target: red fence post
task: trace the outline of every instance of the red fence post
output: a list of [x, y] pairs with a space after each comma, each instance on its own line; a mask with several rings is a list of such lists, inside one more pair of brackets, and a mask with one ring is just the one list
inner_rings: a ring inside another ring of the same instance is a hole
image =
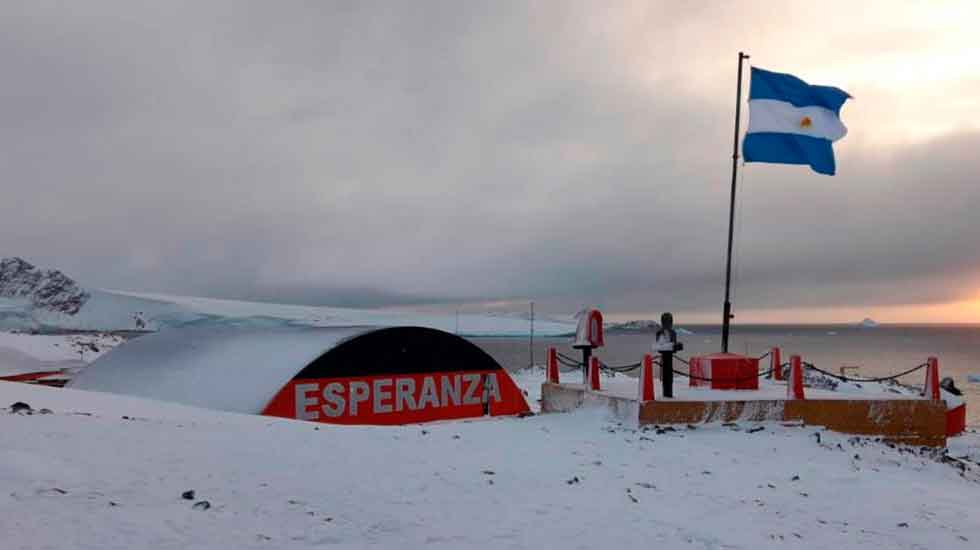
[[599, 370], [600, 370], [598, 357], [593, 356], [590, 360], [589, 369], [589, 385], [591, 390], [596, 391], [600, 390], [600, 385]]
[[792, 399], [801, 400], [805, 399], [803, 384], [803, 373], [801, 357], [797, 354], [790, 357], [790, 375], [787, 384], [787, 399]]
[[547, 351], [547, 382], [558, 384], [559, 382], [559, 371], [557, 357], [557, 350], [553, 347], [549, 347]]
[[653, 364], [653, 358], [651, 354], [645, 354], [643, 358], [640, 376], [640, 401], [642, 402], [654, 400], [654, 387]]
[[937, 401], [941, 399], [939, 383], [939, 374], [938, 359], [935, 357], [929, 357], [927, 361], [926, 378], [924, 388], [924, 395], [929, 399]]
[[770, 360], [772, 371], [771, 377], [775, 380], [779, 381], [783, 380], [781, 361], [781, 352], [779, 347], [772, 347], [770, 351]]

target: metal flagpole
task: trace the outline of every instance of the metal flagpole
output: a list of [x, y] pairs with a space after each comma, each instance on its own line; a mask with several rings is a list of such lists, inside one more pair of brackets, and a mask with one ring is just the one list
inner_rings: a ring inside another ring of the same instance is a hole
[[530, 363], [529, 366], [533, 368], [534, 364], [534, 303], [532, 300], [530, 303], [530, 315], [529, 350], [529, 359]]
[[723, 308], [722, 343], [722, 352], [729, 352], [729, 341], [730, 321], [734, 317], [730, 300], [734, 219], [737, 171], [737, 164], [739, 157], [739, 131], [743, 65], [743, 61], [750, 57], [739, 51], [738, 58], [738, 68], [734, 139], [731, 188], [729, 228], [728, 232], [727, 255], [725, 287], [725, 298]]

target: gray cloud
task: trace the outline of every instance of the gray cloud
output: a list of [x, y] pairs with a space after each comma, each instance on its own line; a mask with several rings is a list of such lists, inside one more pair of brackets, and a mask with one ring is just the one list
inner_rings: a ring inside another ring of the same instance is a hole
[[[742, 41], [763, 51], [787, 35], [821, 27], [800, 17], [800, 8], [765, 3], [750, 9], [768, 14], [752, 34], [730, 28], [747, 10], [627, 5], [595, 12], [595, 4], [323, 3], [101, 3], [67, 6], [15, 1], [0, 9], [0, 65], [6, 74], [0, 92], [0, 154], [5, 194], [1, 207], [0, 251], [67, 271], [91, 286], [349, 306], [375, 306], [535, 299], [555, 312], [597, 302], [615, 311], [710, 310], [721, 300], [727, 208], [734, 54]], [[929, 303], [961, 299], [975, 289], [980, 270], [976, 249], [980, 134], [968, 128], [925, 140], [878, 144], [874, 118], [901, 111], [901, 94], [858, 81], [857, 101], [843, 110], [852, 134], [838, 145], [839, 177], [818, 177], [799, 167], [750, 165], [740, 186], [738, 297], [755, 308]], [[896, 32], [909, 37], [908, 47], [928, 47], [938, 35], [901, 26], [834, 31], [849, 48], [826, 60], [831, 66], [853, 55], [886, 55], [896, 46]], [[828, 53], [825, 44], [815, 39], [771, 60], [811, 66]], [[961, 95], [978, 88], [975, 74], [956, 83]], [[788, 20], [806, 28], [785, 29]]]

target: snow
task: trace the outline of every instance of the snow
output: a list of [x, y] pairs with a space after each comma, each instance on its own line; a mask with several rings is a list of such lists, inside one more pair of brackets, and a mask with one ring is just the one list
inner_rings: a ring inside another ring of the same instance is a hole
[[12, 348], [0, 347], [0, 376], [11, 376], [31, 373], [54, 372], [66, 369], [83, 367], [87, 364], [78, 360], [52, 361], [41, 361], [31, 356]]
[[[52, 328], [78, 330], [154, 330], [177, 326], [225, 325], [255, 327], [308, 326], [346, 326], [359, 325], [388, 326], [421, 326], [453, 332], [457, 329], [461, 335], [478, 336], [521, 336], [529, 334], [530, 322], [517, 315], [462, 313], [457, 318], [454, 314], [442, 314], [264, 303], [105, 290], [91, 290], [89, 299], [77, 314], [69, 315], [42, 309], [21, 310], [18, 302], [0, 302], [0, 319], [9, 328]], [[573, 320], [537, 318], [534, 325], [535, 333], [542, 336], [569, 334], [576, 328]], [[146, 325], [140, 328], [137, 319]]]
[[943, 399], [947, 406], [947, 410], [951, 410], [958, 407], [966, 404], [966, 400], [961, 396], [956, 395], [941, 389], [940, 392]]
[[[743, 426], [706, 425], [674, 431], [636, 430], [616, 424], [597, 409], [532, 417], [398, 427], [343, 427], [212, 411], [121, 396], [0, 382], [0, 405], [23, 401], [54, 414], [0, 414], [0, 526], [5, 549], [75, 549], [420, 548], [464, 549], [495, 547], [518, 548], [975, 548], [980, 535], [977, 465], [964, 461], [964, 472], [932, 455], [807, 428], [762, 424], [764, 430], [749, 434]], [[977, 458], [980, 438], [974, 432], [951, 443], [951, 455]], [[532, 392], [542, 379], [540, 370], [517, 375]], [[208, 511], [191, 508], [202, 499], [212, 504]], [[196, 491], [193, 501], [180, 498], [187, 489]]]
[[[311, 326], [422, 326], [470, 336], [523, 336], [529, 334], [532, 324], [525, 313], [484, 313], [440, 314], [372, 309], [358, 309], [280, 304], [82, 288], [71, 278], [57, 270], [42, 270], [19, 258], [2, 258], [0, 262], [0, 328], [8, 330], [65, 331], [153, 331], [175, 326], [226, 325], [254, 327]], [[573, 318], [552, 318], [539, 316], [534, 322], [534, 331], [541, 336], [571, 334], [575, 327]]]
[[132, 340], [82, 371], [69, 383], [69, 387], [144, 397], [225, 411], [259, 414], [280, 389], [302, 369], [326, 351], [341, 342], [370, 330], [365, 327], [285, 327], [261, 329], [220, 326], [173, 328]]
[[39, 335], [5, 332], [0, 332], [0, 376], [6, 376], [36, 372], [56, 371], [65, 369], [74, 370], [83, 367], [122, 342], [122, 337], [103, 334], [81, 335]]
[[975, 430], [968, 428], [964, 436], [952, 438], [948, 440], [949, 455], [955, 458], [964, 459], [976, 463], [980, 463], [980, 434]]
[[591, 346], [592, 344], [589, 338], [590, 332], [590, 319], [589, 310], [584, 310], [578, 314], [578, 319], [573, 342], [573, 347], [578, 347]]

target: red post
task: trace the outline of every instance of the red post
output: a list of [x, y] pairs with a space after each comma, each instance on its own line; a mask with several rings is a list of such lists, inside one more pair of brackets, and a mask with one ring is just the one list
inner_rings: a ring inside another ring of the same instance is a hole
[[787, 382], [787, 399], [792, 399], [801, 400], [805, 399], [803, 384], [803, 373], [801, 357], [797, 354], [790, 357], [790, 376]]
[[599, 364], [599, 359], [594, 356], [590, 358], [589, 371], [589, 385], [591, 390], [596, 391], [600, 390], [600, 382], [599, 373], [600, 369]]
[[935, 357], [928, 357], [927, 362], [926, 377], [924, 391], [924, 395], [929, 399], [937, 401], [941, 399], [939, 383], [939, 374], [938, 359]]
[[770, 351], [770, 362], [772, 370], [772, 379], [779, 381], [783, 380], [781, 364], [781, 352], [779, 347], [772, 347]]
[[558, 384], [559, 382], [559, 372], [557, 356], [557, 350], [553, 347], [549, 347], [547, 351], [547, 382]]
[[689, 387], [694, 387], [699, 385], [699, 381], [694, 378], [693, 376], [703, 376], [703, 372], [701, 368], [701, 357], [691, 357], [689, 360], [689, 372], [692, 376], [688, 376]]
[[653, 364], [653, 358], [651, 354], [645, 354], [643, 358], [640, 376], [640, 401], [642, 402], [654, 400], [654, 387]]

